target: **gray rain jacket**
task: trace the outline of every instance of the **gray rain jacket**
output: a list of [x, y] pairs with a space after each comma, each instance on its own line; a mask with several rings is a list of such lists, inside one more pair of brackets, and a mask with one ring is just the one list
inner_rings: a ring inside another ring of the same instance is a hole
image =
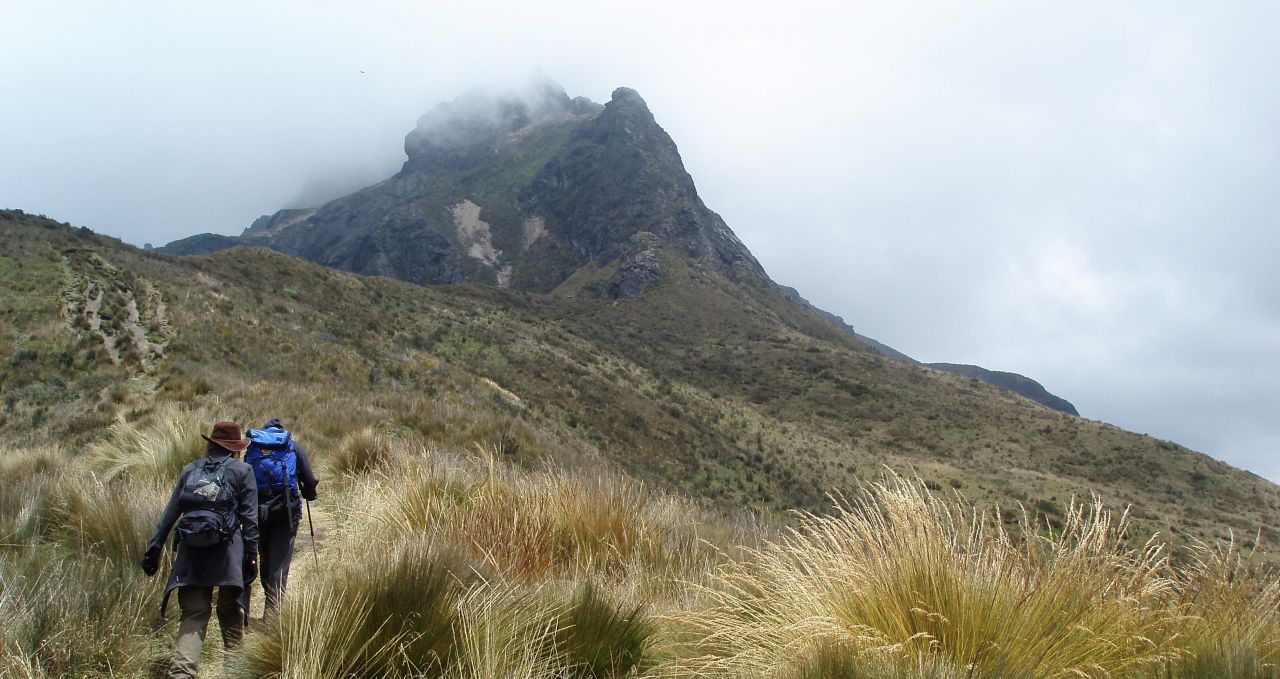
[[[243, 566], [247, 556], [257, 559], [259, 538], [256, 480], [252, 468], [240, 459], [226, 460], [226, 478], [230, 482], [236, 502], [235, 510], [238, 528], [226, 543], [206, 548], [191, 548], [178, 541], [176, 560], [167, 584], [160, 611], [163, 616], [171, 591], [177, 587], [190, 586], [244, 588]], [[204, 465], [207, 460], [218, 462], [229, 456], [226, 451], [215, 450], [206, 456], [187, 464], [180, 473], [173, 491], [148, 544], [148, 551], [161, 551], [169, 533], [182, 514], [180, 498], [188, 476]]]

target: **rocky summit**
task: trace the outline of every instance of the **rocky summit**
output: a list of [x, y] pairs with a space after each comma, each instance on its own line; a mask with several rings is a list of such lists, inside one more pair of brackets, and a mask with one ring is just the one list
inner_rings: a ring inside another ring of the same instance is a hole
[[765, 271], [719, 216], [704, 205], [671, 137], [661, 128], [637, 91], [619, 87], [603, 107], [585, 98], [571, 99], [558, 85], [542, 82], [502, 94], [473, 90], [424, 114], [405, 140], [406, 161], [395, 177], [313, 208], [283, 210], [255, 221], [238, 239], [202, 234], [171, 243], [161, 250], [177, 254], [206, 254], [238, 245], [258, 245], [352, 272], [387, 276], [422, 284], [480, 282], [527, 291], [551, 292], [584, 267], [610, 274], [600, 290], [619, 299], [639, 295], [663, 278], [662, 252], [676, 253], [728, 279], [769, 283]]

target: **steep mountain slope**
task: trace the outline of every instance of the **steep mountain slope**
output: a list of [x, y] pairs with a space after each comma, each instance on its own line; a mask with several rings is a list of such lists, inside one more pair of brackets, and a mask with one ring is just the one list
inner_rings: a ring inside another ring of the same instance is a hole
[[[586, 267], [563, 285], [562, 295], [540, 295], [488, 286], [421, 287], [383, 278], [353, 276], [265, 250], [240, 248], [210, 257], [181, 258], [145, 252], [84, 232], [8, 211], [0, 219], [6, 310], [2, 331], [7, 369], [0, 381], [6, 404], [0, 435], [9, 441], [60, 440], [72, 445], [92, 439], [114, 418], [144, 418], [165, 401], [217, 404], [235, 411], [269, 396], [324, 445], [368, 425], [401, 427], [450, 444], [484, 441], [528, 462], [567, 449], [614, 463], [629, 473], [725, 507], [825, 508], [828, 493], [847, 493], [889, 468], [918, 473], [937, 488], [956, 488], [977, 502], [1024, 503], [1057, 523], [1071, 498], [1095, 492], [1114, 505], [1132, 505], [1140, 531], [1160, 530], [1178, 541], [1227, 533], [1279, 538], [1280, 491], [1275, 485], [1182, 447], [1055, 412], [974, 380], [884, 358], [838, 328], [759, 285], [744, 285], [695, 260], [666, 250], [656, 253], [664, 274], [643, 296], [619, 300], [577, 292], [613, 278], [604, 267]], [[131, 306], [144, 310], [125, 329], [146, 324], [149, 335], [113, 359], [101, 336], [76, 320], [93, 314], [132, 319]], [[86, 305], [86, 281], [114, 293], [95, 312]], [[464, 427], [433, 414], [439, 406], [467, 413]]]

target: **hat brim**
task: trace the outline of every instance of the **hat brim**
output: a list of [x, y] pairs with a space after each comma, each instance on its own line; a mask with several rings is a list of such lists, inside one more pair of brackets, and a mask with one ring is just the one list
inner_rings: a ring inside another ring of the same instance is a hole
[[246, 449], [250, 443], [250, 439], [230, 440], [221, 440], [212, 438], [209, 436], [201, 434], [202, 437], [209, 442], [232, 452], [240, 452]]

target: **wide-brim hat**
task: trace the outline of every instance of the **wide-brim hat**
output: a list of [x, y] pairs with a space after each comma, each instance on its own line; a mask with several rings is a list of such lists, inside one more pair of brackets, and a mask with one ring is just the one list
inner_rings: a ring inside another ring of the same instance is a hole
[[233, 452], [239, 452], [248, 447], [250, 440], [243, 437], [240, 426], [234, 422], [226, 421], [219, 421], [214, 424], [210, 435], [201, 435], [209, 442]]

